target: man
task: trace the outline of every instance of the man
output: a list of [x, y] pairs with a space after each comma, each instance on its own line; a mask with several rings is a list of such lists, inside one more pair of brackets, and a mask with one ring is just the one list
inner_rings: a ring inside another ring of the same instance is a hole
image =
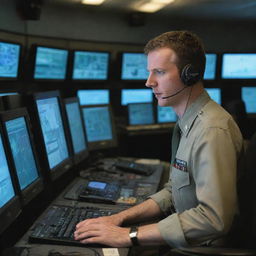
[[[173, 247], [196, 245], [209, 245], [215, 240], [225, 236], [230, 229], [232, 222], [237, 211], [237, 195], [236, 190], [237, 164], [242, 152], [242, 136], [237, 126], [230, 115], [220, 106], [210, 99], [203, 87], [202, 79], [205, 67], [205, 55], [203, 47], [197, 36], [187, 31], [171, 31], [163, 34], [149, 41], [145, 48], [145, 52], [148, 57], [148, 64], [149, 76], [145, 86], [152, 88], [160, 106], [171, 106], [180, 118], [174, 130], [172, 145], [172, 160], [170, 174], [170, 179], [163, 189], [142, 203], [112, 216], [86, 220], [78, 224], [75, 233], [75, 239], [85, 243], [100, 243], [116, 247], [126, 247], [134, 245], [169, 245]], [[146, 221], [159, 216], [160, 222], [141, 226], [131, 229], [120, 225]]]

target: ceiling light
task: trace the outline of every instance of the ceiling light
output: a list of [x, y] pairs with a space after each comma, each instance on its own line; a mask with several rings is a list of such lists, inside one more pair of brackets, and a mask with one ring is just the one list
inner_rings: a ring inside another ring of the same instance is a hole
[[102, 4], [105, 0], [82, 0], [81, 3], [83, 4], [94, 5], [98, 5]]
[[134, 7], [135, 10], [137, 11], [151, 13], [155, 12], [161, 9], [172, 2], [176, 1], [174, 0], [151, 0], [145, 1], [146, 0], [138, 2], [137, 2], [135, 6]]

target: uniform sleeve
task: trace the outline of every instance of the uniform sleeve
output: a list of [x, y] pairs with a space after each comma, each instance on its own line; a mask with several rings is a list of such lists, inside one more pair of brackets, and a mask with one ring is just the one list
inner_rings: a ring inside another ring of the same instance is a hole
[[242, 146], [242, 141], [240, 133], [226, 129], [211, 127], [202, 132], [193, 145], [192, 155], [192, 178], [196, 185], [196, 196], [198, 200], [198, 205], [194, 208], [192, 208], [180, 213], [176, 213], [164, 219], [158, 223], [160, 233], [168, 244], [176, 247], [192, 245], [199, 245], [220, 237], [228, 232], [231, 226], [234, 216], [237, 211], [237, 195], [236, 190], [237, 162]]

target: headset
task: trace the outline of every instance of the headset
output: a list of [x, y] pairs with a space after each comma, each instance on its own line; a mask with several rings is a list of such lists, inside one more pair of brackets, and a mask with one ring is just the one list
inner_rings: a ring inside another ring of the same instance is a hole
[[200, 80], [201, 78], [199, 70], [196, 68], [191, 64], [188, 64], [184, 66], [180, 74], [180, 77], [184, 85], [189, 86], [191, 86]]

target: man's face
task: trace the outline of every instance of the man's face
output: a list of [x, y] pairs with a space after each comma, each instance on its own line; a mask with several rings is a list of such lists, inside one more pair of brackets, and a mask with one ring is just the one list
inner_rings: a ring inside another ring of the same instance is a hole
[[180, 78], [180, 74], [178, 69], [175, 63], [177, 63], [177, 57], [174, 51], [168, 48], [160, 48], [148, 53], [148, 64], [149, 76], [145, 86], [152, 88], [153, 92], [158, 100], [158, 104], [161, 106], [174, 106], [178, 104], [182, 96], [182, 93], [175, 95], [175, 96], [164, 99], [163, 98], [174, 94], [186, 86], [182, 82]]

